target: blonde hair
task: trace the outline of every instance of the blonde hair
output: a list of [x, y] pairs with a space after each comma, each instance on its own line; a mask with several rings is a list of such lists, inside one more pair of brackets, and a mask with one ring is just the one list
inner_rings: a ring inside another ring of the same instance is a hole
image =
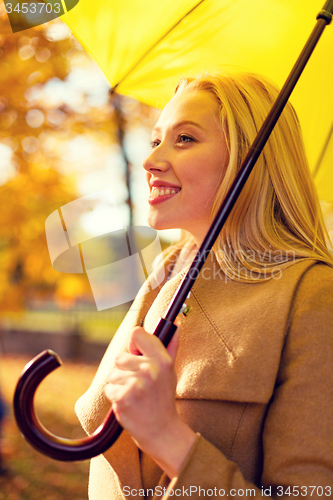
[[[320, 206], [307, 160], [298, 118], [291, 104], [288, 102], [284, 110], [212, 249], [224, 273], [233, 280], [245, 282], [264, 281], [273, 277], [275, 272], [293, 264], [296, 260], [315, 259], [333, 266], [333, 259], [325, 243], [325, 237], [329, 239], [326, 231]], [[278, 95], [278, 89], [264, 78], [254, 74], [210, 75], [203, 74], [195, 78], [182, 78], [177, 86], [175, 94], [186, 91], [206, 91], [213, 95], [220, 107], [220, 118], [225, 135], [229, 153], [229, 161], [226, 171], [221, 172], [221, 181], [216, 194], [211, 215], [211, 221], [216, 214], [257, 133]], [[183, 247], [191, 238], [184, 230], [177, 247]]]

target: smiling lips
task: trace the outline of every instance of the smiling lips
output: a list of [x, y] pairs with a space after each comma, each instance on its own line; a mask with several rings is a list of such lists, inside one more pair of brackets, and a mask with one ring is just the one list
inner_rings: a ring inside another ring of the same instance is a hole
[[150, 196], [148, 199], [149, 204], [154, 204], [159, 203], [165, 200], [170, 198], [178, 193], [181, 189], [181, 188], [165, 186], [160, 186], [158, 187], [152, 187], [151, 194], [150, 192]]

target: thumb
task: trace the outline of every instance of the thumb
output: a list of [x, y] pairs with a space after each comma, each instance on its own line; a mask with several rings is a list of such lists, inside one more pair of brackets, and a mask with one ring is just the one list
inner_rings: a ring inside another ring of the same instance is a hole
[[151, 357], [155, 356], [159, 351], [164, 348], [159, 339], [155, 336], [147, 332], [141, 327], [135, 327], [133, 330], [129, 340], [128, 349], [131, 354], [140, 355]]
[[[164, 351], [165, 353], [165, 348], [160, 340], [156, 336], [146, 332], [143, 327], [135, 327], [131, 334], [128, 346], [128, 349], [131, 354], [140, 355], [150, 356], [154, 357], [156, 355], [160, 352]], [[175, 360], [178, 346], [180, 320], [177, 318], [175, 322], [177, 328], [167, 348], [167, 351], [173, 361]]]

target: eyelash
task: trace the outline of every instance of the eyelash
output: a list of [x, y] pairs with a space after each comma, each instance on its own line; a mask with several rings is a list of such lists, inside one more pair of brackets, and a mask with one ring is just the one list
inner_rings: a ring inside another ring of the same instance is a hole
[[[184, 134], [180, 134], [177, 138], [176, 144], [177, 143], [183, 143], [180, 139], [184, 138], [189, 140], [184, 141], [187, 142], [195, 142], [195, 141], [191, 136]], [[152, 149], [154, 149], [161, 143], [156, 140], [154, 141], [152, 141], [151, 144]]]

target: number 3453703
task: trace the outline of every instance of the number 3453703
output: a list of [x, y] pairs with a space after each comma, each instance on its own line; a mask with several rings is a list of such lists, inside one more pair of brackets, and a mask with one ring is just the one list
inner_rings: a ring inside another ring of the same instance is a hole
[[21, 13], [25, 14], [30, 13], [32, 14], [45, 12], [49, 14], [53, 12], [57, 14], [61, 12], [61, 3], [55, 3], [55, 4], [39, 2], [35, 3], [30, 3], [25, 2], [21, 4], [17, 3], [15, 6], [9, 2], [5, 2], [6, 13], [10, 13], [14, 12]]
[[288, 496], [295, 497], [293, 496], [308, 497], [312, 497], [312, 496], [316, 498], [321, 497], [331, 497], [331, 486], [296, 486], [290, 487], [277, 486], [277, 496]]

